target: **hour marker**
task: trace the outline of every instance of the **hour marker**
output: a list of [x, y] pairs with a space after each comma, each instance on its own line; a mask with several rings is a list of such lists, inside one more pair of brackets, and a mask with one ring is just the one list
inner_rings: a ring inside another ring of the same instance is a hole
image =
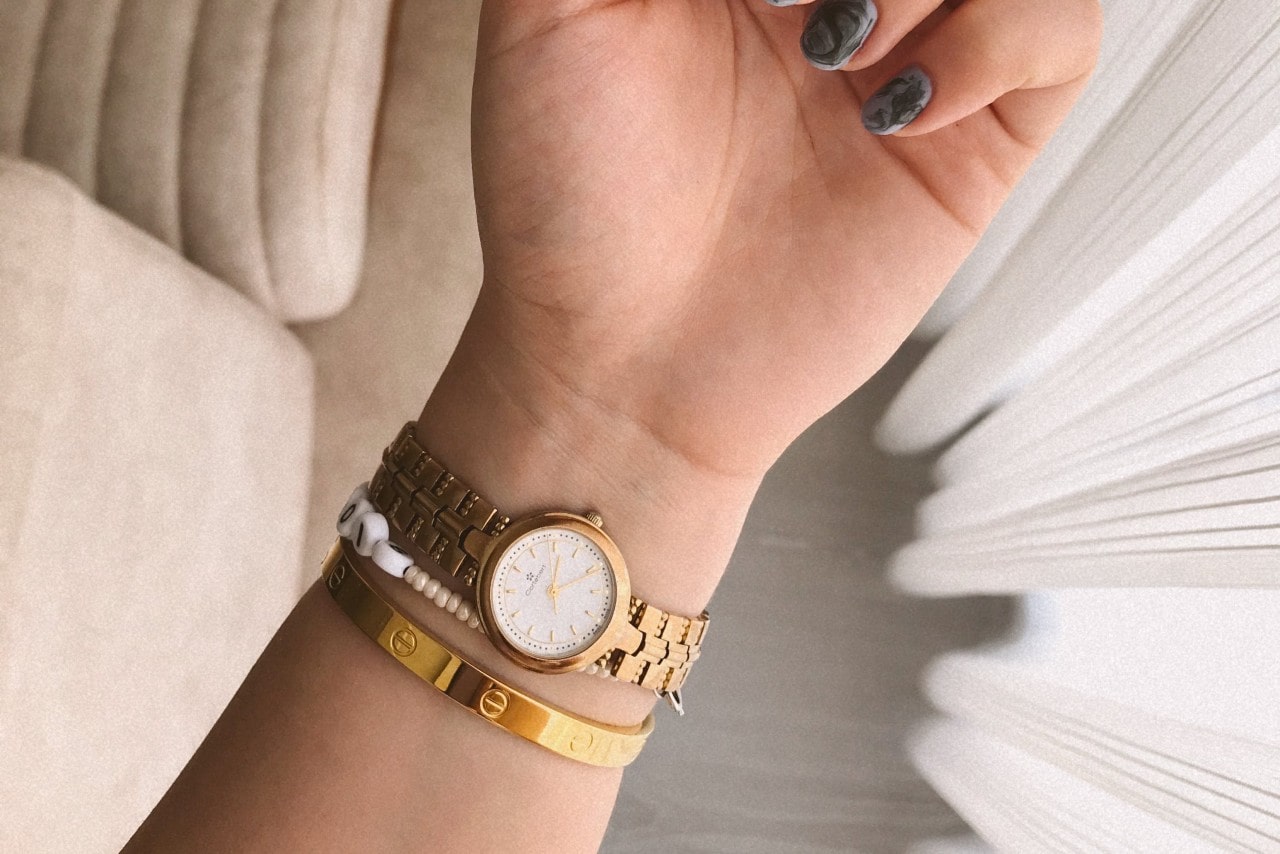
[[516, 593], [518, 589], [514, 588], [506, 588], [505, 591], [507, 593]]
[[589, 610], [586, 610], [585, 613], [590, 617], [594, 619], [598, 619], [598, 617]]
[[553, 540], [550, 545], [550, 551], [553, 553], [557, 552], [557, 548], [558, 540]]
[[554, 630], [553, 628], [550, 632], [550, 642], [553, 643], [555, 642], [555, 637]]
[[534, 624], [531, 624], [527, 632], [528, 635], [532, 638], [534, 634]]
[[574, 636], [578, 636], [578, 631], [574, 625], [571, 625], [571, 630]]
[[603, 593], [603, 589], [595, 589], [590, 592], [593, 594], [599, 594]]
[[574, 550], [571, 556], [571, 558], [576, 558], [581, 548], [581, 546], [577, 546]]
[[511, 619], [515, 619], [519, 614], [521, 609], [517, 609], [517, 611], [512, 613], [511, 615]]

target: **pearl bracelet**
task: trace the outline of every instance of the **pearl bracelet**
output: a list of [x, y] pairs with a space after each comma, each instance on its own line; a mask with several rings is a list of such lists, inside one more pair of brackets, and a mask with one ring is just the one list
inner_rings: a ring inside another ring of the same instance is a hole
[[[369, 484], [365, 482], [357, 487], [344, 505], [337, 523], [337, 531], [342, 538], [349, 540], [359, 555], [372, 559], [373, 563], [388, 574], [401, 579], [427, 599], [473, 629], [485, 633], [478, 611], [470, 602], [464, 601], [460, 594], [452, 592], [426, 570], [414, 563], [411, 557], [400, 547], [390, 541], [389, 526], [386, 518], [374, 508], [369, 496]], [[578, 672], [610, 678], [616, 678], [605, 668], [594, 662]]]

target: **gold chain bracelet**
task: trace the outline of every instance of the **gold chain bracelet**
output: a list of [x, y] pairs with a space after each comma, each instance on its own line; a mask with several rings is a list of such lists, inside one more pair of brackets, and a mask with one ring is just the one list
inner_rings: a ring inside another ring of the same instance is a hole
[[502, 683], [452, 651], [407, 618], [376, 592], [360, 572], [358, 561], [351, 558], [346, 541], [337, 540], [322, 564], [322, 576], [333, 598], [358, 627], [403, 666], [476, 715], [497, 726], [567, 758], [595, 766], [624, 767], [635, 759], [655, 725], [652, 712], [636, 727], [617, 727], [590, 721], [540, 701]]

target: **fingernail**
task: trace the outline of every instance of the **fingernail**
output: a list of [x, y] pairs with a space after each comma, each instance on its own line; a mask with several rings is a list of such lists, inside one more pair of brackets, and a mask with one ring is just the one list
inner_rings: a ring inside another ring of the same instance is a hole
[[921, 113], [931, 98], [933, 87], [930, 79], [919, 66], [912, 65], [902, 71], [874, 94], [864, 103], [861, 114], [863, 126], [873, 134], [882, 135], [892, 134], [908, 125]]
[[794, 5], [800, 1], [798, 0], [765, 0], [769, 4], [778, 7], [782, 7]]
[[823, 70], [835, 70], [843, 66], [862, 45], [872, 30], [878, 18], [878, 10], [872, 0], [822, 0], [810, 15], [801, 36], [802, 51], [811, 64]]

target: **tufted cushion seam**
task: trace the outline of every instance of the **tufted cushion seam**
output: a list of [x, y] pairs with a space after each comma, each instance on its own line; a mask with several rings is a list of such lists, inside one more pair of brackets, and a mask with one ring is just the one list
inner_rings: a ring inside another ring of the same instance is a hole
[[[96, 159], [101, 110], [119, 11], [119, 0], [114, 0], [107, 9], [108, 15], [95, 18], [69, 0], [54, 0], [48, 7], [41, 27], [20, 151], [24, 156], [62, 172], [91, 196], [96, 190]], [[74, 75], [64, 67], [70, 56], [75, 56], [76, 66]], [[99, 27], [108, 28], [104, 34], [91, 26], [96, 20]]]
[[15, 20], [4, 20], [10, 31], [5, 33], [5, 43], [10, 51], [10, 61], [5, 63], [8, 73], [8, 86], [18, 77], [9, 66], [13, 56], [22, 53], [18, 44], [31, 44], [34, 48], [22, 70], [24, 79], [13, 89], [4, 90], [4, 96], [13, 95], [15, 102], [20, 99], [21, 103], [13, 106], [5, 105], [0, 125], [0, 151], [6, 154], [22, 155], [29, 115], [32, 106], [40, 56], [43, 52], [43, 48], [52, 8], [52, 0], [43, 0], [43, 11], [39, 23], [34, 29], [34, 37], [24, 42], [19, 42], [23, 33], [21, 14], [15, 7], [10, 7], [9, 14], [15, 15]]
[[115, 9], [111, 19], [111, 31], [107, 38], [107, 50], [97, 91], [95, 118], [93, 124], [93, 137], [89, 144], [88, 185], [84, 187], [86, 193], [96, 198], [99, 190], [99, 165], [106, 98], [111, 78], [112, 63], [120, 36], [120, 22], [122, 15], [122, 0], [115, 0]]
[[[335, 64], [337, 49], [337, 34], [341, 31], [339, 25], [341, 19], [342, 3], [334, 3], [331, 17], [330, 36], [325, 65], [325, 84], [323, 88], [326, 94], [321, 109], [316, 129], [317, 161], [317, 174], [316, 179], [320, 185], [322, 203], [326, 209], [332, 209], [334, 200], [330, 196], [330, 185], [326, 177], [329, 173], [329, 164], [327, 158], [328, 149], [323, 138], [326, 129], [329, 125], [329, 111], [334, 99], [335, 73]], [[334, 269], [336, 262], [328, 228], [323, 226], [320, 230], [326, 271]]]
[[[272, 256], [266, 202], [264, 198], [266, 158], [264, 150], [265, 128], [268, 119], [267, 106], [272, 100], [266, 95], [272, 79], [270, 74], [281, 12], [285, 0], [274, 0], [267, 39], [262, 62], [261, 84], [258, 100], [258, 117], [255, 174], [257, 182], [255, 197], [258, 218], [257, 224], [268, 281], [272, 286], [276, 285], [276, 272]], [[272, 287], [272, 299], [273, 313], [279, 313], [276, 309], [275, 287]]]

